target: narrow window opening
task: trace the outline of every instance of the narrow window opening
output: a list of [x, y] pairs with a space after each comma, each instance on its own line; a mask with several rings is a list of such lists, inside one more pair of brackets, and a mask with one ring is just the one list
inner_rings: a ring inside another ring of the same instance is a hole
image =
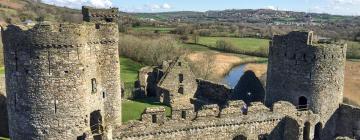
[[100, 29], [100, 24], [96, 24], [95, 27], [96, 29]]
[[179, 74], [179, 83], [183, 83], [184, 78], [183, 74]]
[[58, 100], [55, 100], [54, 103], [54, 111], [55, 115], [57, 113], [58, 105], [57, 107], [58, 103]]
[[92, 80], [91, 78], [92, 89], [92, 93], [96, 93], [97, 91], [97, 85], [96, 80], [94, 77]]
[[183, 94], [184, 94], [184, 87], [182, 86], [180, 86], [178, 90], [178, 93]]
[[180, 62], [178, 62], [178, 66], [182, 66], [182, 63]]
[[103, 94], [103, 98], [106, 98], [106, 93], [105, 92], [101, 93]]
[[106, 18], [105, 21], [108, 22], [113, 22], [114, 21], [113, 18]]
[[152, 114], [152, 123], [157, 123], [157, 118], [156, 114]]
[[182, 111], [181, 114], [181, 118], [186, 119], [186, 111]]
[[303, 96], [302, 95], [299, 99], [298, 105], [298, 109], [303, 110], [307, 110], [308, 109], [308, 105], [307, 98]]

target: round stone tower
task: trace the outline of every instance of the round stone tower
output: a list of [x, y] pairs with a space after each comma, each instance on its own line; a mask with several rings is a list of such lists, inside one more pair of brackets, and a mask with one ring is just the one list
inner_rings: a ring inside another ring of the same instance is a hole
[[9, 118], [10, 135], [11, 139], [74, 139], [85, 137], [105, 137], [107, 130], [111, 130], [112, 125], [121, 124], [121, 104], [120, 77], [118, 47], [118, 31], [116, 23], [107, 23], [62, 24], [49, 24], [43, 23], [27, 28], [11, 25], [6, 28], [3, 32], [3, 36], [6, 74], [7, 103]]
[[270, 44], [268, 69], [267, 78], [266, 96], [265, 101], [267, 106], [271, 106], [274, 102], [281, 101], [288, 101], [297, 106], [299, 110], [305, 110], [310, 109], [315, 113], [319, 114], [323, 121], [323, 125], [330, 118], [342, 102], [343, 98], [344, 69], [346, 58], [346, 44], [341, 43], [328, 40], [317, 40], [311, 31], [309, 32], [292, 32], [286, 35], [279, 36], [275, 36]]

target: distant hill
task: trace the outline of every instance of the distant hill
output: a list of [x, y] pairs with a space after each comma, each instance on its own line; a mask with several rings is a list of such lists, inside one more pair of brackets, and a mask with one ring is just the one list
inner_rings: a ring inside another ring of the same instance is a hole
[[190, 22], [212, 22], [216, 21], [227, 22], [233, 22], [256, 23], [270, 23], [274, 24], [291, 23], [303, 23], [307, 22], [318, 23], [324, 23], [345, 22], [352, 21], [349, 23], [360, 24], [360, 17], [356, 16], [346, 16], [325, 14], [313, 13], [298, 12], [288, 11], [282, 11], [266, 9], [239, 9], [241, 10], [234, 9], [229, 10], [217, 11], [196, 12], [186, 11], [173, 12], [153, 13], [136, 13], [132, 15], [142, 18], [151, 18], [159, 20], [177, 21]]
[[0, 25], [2, 25], [6, 23], [6, 22], [17, 23], [34, 21], [38, 20], [57, 21], [80, 22], [81, 22], [82, 18], [80, 10], [70, 9], [71, 8], [59, 7], [55, 6], [46, 4], [39, 2], [41, 0], [0, 0]]

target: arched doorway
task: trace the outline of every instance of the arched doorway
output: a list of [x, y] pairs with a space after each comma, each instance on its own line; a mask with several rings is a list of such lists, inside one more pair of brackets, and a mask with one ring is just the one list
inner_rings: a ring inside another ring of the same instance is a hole
[[299, 98], [298, 105], [298, 109], [308, 109], [308, 102], [306, 97], [302, 96]]
[[322, 123], [320, 122], [315, 125], [314, 140], [320, 140], [321, 136], [322, 127]]
[[307, 122], [304, 124], [303, 133], [303, 140], [310, 140], [310, 124], [311, 123]]
[[102, 138], [103, 127], [102, 124], [102, 116], [100, 110], [95, 110], [97, 111], [93, 111], [90, 115], [90, 127], [94, 140], [101, 140]]
[[240, 135], [236, 136], [232, 139], [235, 140], [248, 140], [246, 139], [248, 138], [243, 135]]

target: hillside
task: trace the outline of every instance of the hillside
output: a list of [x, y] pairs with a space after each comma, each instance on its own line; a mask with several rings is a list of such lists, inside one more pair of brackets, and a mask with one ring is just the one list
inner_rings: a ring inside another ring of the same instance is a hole
[[305, 23], [309, 22], [316, 23], [325, 23], [346, 22], [344, 21], [350, 22], [349, 24], [360, 24], [360, 17], [352, 16], [346, 16], [325, 14], [313, 13], [298, 12], [288, 11], [282, 11], [266, 9], [230, 9], [232, 10], [215, 11], [197, 12], [185, 11], [173, 12], [151, 13], [138, 13], [132, 14], [142, 18], [152, 18], [160, 20], [172, 20], [176, 19], [188, 22], [198, 21], [207, 22], [213, 21], [230, 22], [258, 23], [277, 24], [286, 24]]
[[51, 5], [40, 3], [39, 0], [0, 0], [0, 25], [3, 25], [10, 22], [13, 23], [19, 23], [27, 21], [26, 22], [39, 20], [56, 21], [79, 22], [83, 21], [82, 20], [81, 12], [80, 10], [76, 10], [63, 7], [59, 7]]

